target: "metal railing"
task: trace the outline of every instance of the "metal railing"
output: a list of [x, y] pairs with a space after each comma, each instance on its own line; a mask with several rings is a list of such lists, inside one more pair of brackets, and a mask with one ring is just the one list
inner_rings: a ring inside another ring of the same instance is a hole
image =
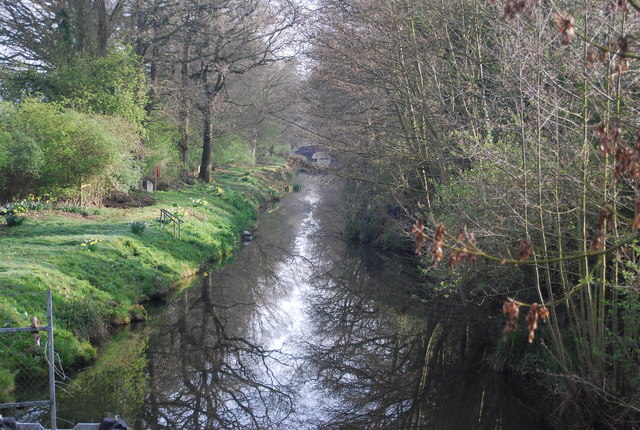
[[[59, 430], [100, 430], [100, 423], [78, 423], [71, 429], [56, 429]], [[37, 423], [25, 423], [17, 422], [17, 430], [52, 430], [50, 429], [45, 429], [41, 424]]]
[[[32, 333], [37, 347], [40, 345], [40, 332], [47, 332], [46, 357], [48, 365], [49, 400], [24, 401], [7, 403], [0, 403], [0, 410], [24, 407], [49, 406], [51, 417], [51, 430], [57, 430], [56, 422], [57, 418], [55, 392], [55, 362], [53, 332], [53, 316], [52, 299], [51, 290], [46, 290], [46, 302], [47, 326], [41, 326], [36, 318], [32, 316], [32, 326], [26, 327], [0, 328], [0, 335], [8, 335], [20, 333]], [[6, 345], [9, 342], [1, 342]]]
[[160, 223], [165, 230], [167, 224], [172, 223], [173, 227], [173, 235], [174, 239], [181, 239], [181, 226], [183, 221], [170, 212], [165, 209], [160, 209]]

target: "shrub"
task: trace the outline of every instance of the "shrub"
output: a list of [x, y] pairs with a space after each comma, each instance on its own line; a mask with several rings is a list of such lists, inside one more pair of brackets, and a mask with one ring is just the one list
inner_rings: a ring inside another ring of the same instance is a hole
[[26, 217], [13, 214], [7, 214], [9, 215], [5, 215], [5, 219], [8, 226], [11, 227], [18, 226], [22, 224], [25, 221]]
[[32, 138], [18, 130], [14, 130], [4, 131], [0, 130], [0, 173], [0, 188], [5, 190], [0, 192], [0, 199], [9, 199], [14, 194], [24, 193], [28, 191], [31, 185], [35, 183], [39, 177], [44, 164], [44, 155], [42, 150], [36, 142]]
[[[13, 195], [37, 189], [39, 193], [47, 192], [56, 196], [72, 197], [80, 192], [80, 184], [90, 183], [97, 192], [105, 193], [113, 189], [127, 191], [140, 179], [142, 170], [140, 161], [141, 141], [137, 126], [121, 118], [82, 113], [67, 109], [53, 103], [43, 103], [30, 98], [18, 106], [0, 105], [0, 148], [0, 164], [0, 185]], [[4, 194], [4, 200], [12, 197]]]
[[253, 158], [251, 150], [245, 140], [241, 137], [237, 135], [229, 135], [221, 138], [214, 149], [213, 157], [215, 165], [226, 167], [234, 164], [239, 165], [249, 165], [253, 164]]
[[131, 223], [131, 231], [135, 234], [141, 235], [145, 230], [147, 226], [147, 224], [143, 221], [135, 221]]
[[104, 57], [90, 57], [80, 58], [71, 65], [58, 68], [51, 76], [51, 84], [48, 88], [44, 88], [44, 93], [48, 100], [59, 101], [70, 107], [84, 112], [111, 115], [121, 117], [136, 125], [141, 126], [146, 117], [146, 107], [148, 100], [148, 87], [143, 67], [139, 57], [129, 47], [115, 47]]

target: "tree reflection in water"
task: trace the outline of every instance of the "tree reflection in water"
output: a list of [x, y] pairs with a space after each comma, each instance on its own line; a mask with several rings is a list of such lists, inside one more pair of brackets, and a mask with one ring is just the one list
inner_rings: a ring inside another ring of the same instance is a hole
[[458, 300], [409, 303], [412, 288], [423, 288], [408, 271], [398, 255], [382, 258], [370, 250], [346, 246], [338, 232], [346, 223], [339, 213], [343, 199], [340, 193], [325, 188], [317, 178], [302, 178], [304, 193], [288, 195], [277, 213], [263, 215], [256, 239], [226, 268], [200, 280], [138, 334], [146, 343], [144, 354], [146, 372], [133, 372], [142, 401], [128, 402], [140, 412], [128, 412], [138, 429], [169, 429], [459, 429], [546, 428], [545, 423], [529, 405], [535, 405], [528, 389], [522, 389], [509, 378], [482, 367], [487, 342], [497, 337], [489, 317], [494, 311], [462, 305]]
[[[307, 361], [320, 382], [339, 399], [326, 414], [330, 418], [318, 428], [327, 429], [457, 429], [548, 428], [547, 424], [529, 404], [533, 399], [506, 378], [483, 367], [482, 360], [488, 338], [494, 337], [480, 315], [470, 315], [471, 310], [452, 300], [429, 303], [418, 313], [410, 313], [402, 303], [409, 299], [405, 292], [393, 294], [404, 283], [380, 283], [385, 264], [368, 253], [365, 258], [356, 250], [340, 259], [317, 265], [314, 280], [313, 295], [309, 297], [308, 307], [315, 337], [306, 344]], [[399, 276], [392, 264], [389, 270]]]
[[291, 278], [283, 275], [291, 264], [293, 242], [310, 206], [303, 197], [298, 196], [276, 214], [266, 214], [261, 221], [261, 228], [253, 243], [244, 249], [232, 264], [210, 276], [203, 277], [200, 286], [192, 287], [157, 320], [148, 349], [150, 389], [145, 422], [153, 429], [272, 429], [289, 428], [297, 420], [293, 417], [295, 385], [291, 381], [294, 359], [287, 354], [270, 346], [287, 322], [277, 304], [291, 290]]
[[[291, 412], [293, 406], [290, 389], [279, 382], [271, 370], [277, 360], [283, 359], [278, 352], [269, 350], [252, 342], [250, 334], [246, 332], [254, 305], [250, 302], [228, 301], [226, 287], [213, 282], [211, 277], [205, 277], [201, 287], [192, 290], [180, 300], [180, 306], [176, 306], [170, 316], [157, 330], [156, 336], [149, 348], [149, 367], [151, 390], [148, 406], [150, 415], [147, 420], [154, 429], [278, 428]], [[192, 298], [194, 294], [198, 295], [197, 301]]]
[[435, 300], [423, 305], [416, 301], [409, 305], [412, 290], [424, 288], [407, 269], [416, 263], [403, 261], [404, 257], [396, 255], [379, 255], [370, 249], [346, 245], [335, 232], [341, 229], [345, 221], [334, 215], [341, 201], [338, 193], [323, 196], [323, 206], [316, 208], [317, 228], [307, 236], [312, 245], [308, 251], [311, 262], [307, 278], [311, 284], [306, 300], [311, 335], [306, 338], [304, 350], [306, 374], [327, 390], [335, 400], [325, 404], [324, 421], [318, 428], [331, 429], [457, 429], [549, 428], [539, 412], [540, 402], [529, 392], [536, 390], [520, 388], [511, 377], [496, 373], [484, 365], [483, 357], [496, 335], [494, 326], [488, 317], [494, 312], [486, 307], [465, 306], [457, 299]]

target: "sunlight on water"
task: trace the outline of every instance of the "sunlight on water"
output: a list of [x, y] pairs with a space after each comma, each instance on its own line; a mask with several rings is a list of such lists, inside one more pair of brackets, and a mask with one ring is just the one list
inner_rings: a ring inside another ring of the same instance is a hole
[[259, 325], [264, 327], [275, 326], [274, 330], [263, 333], [269, 349], [279, 351], [285, 359], [271, 369], [278, 380], [296, 387], [296, 413], [291, 418], [292, 423], [309, 428], [314, 423], [325, 421], [327, 417], [323, 411], [325, 405], [338, 402], [334, 399], [304, 370], [304, 350], [306, 342], [313, 342], [314, 335], [307, 310], [311, 305], [308, 294], [313, 287], [309, 278], [313, 273], [312, 261], [318, 257], [314, 253], [313, 236], [317, 234], [319, 225], [315, 217], [315, 212], [321, 199], [316, 189], [311, 188], [305, 198], [308, 208], [308, 212], [297, 234], [290, 258], [279, 265], [276, 271], [284, 291], [278, 302], [261, 316], [263, 320]]
[[341, 216], [344, 204], [340, 193], [333, 193], [321, 177], [303, 177], [303, 192], [286, 195], [278, 209], [263, 215], [253, 241], [241, 250], [231, 264], [202, 278], [139, 330], [128, 329], [101, 352], [101, 359], [67, 386], [58, 407], [67, 422], [87, 422], [118, 413], [138, 429], [250, 429], [433, 428], [452, 429], [473, 428], [480, 417], [493, 428], [527, 428], [533, 421], [525, 413], [510, 384], [491, 372], [477, 372], [478, 352], [467, 345], [481, 345], [463, 318], [465, 310], [451, 302], [442, 311], [435, 307], [421, 315], [404, 312], [408, 298], [397, 289], [407, 278], [398, 279], [406, 268], [392, 259], [382, 259], [371, 249], [347, 245], [339, 233], [346, 223]]

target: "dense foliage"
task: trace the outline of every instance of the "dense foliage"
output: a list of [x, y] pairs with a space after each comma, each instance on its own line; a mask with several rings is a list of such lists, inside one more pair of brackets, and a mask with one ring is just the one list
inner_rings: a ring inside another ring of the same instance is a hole
[[[0, 97], [7, 102], [18, 104], [31, 99], [64, 107], [67, 115], [73, 111], [119, 118], [133, 125], [140, 137], [131, 139], [131, 145], [142, 140], [143, 147], [136, 149], [134, 157], [141, 167], [135, 180], [110, 177], [110, 170], [92, 172], [111, 184], [96, 184], [95, 201], [111, 189], [123, 189], [141, 179], [153, 179], [159, 167], [165, 184], [199, 176], [207, 181], [218, 164], [245, 164], [273, 160], [273, 149], [288, 153], [290, 131], [271, 115], [285, 112], [293, 99], [277, 90], [299, 82], [294, 63], [279, 62], [289, 56], [282, 52], [291, 30], [301, 18], [295, 2], [266, 2], [255, 0], [211, 1], [189, 0], [136, 2], [124, 0], [114, 2], [66, 0], [54, 3], [36, 0], [31, 2], [0, 1]], [[24, 145], [27, 151], [20, 156], [31, 160], [27, 175], [38, 169], [39, 153], [29, 140]], [[2, 192], [4, 197], [29, 191], [38, 194], [40, 184], [30, 177], [17, 189]], [[11, 142], [32, 137], [13, 134], [0, 153], [0, 163], [8, 156], [5, 152], [20, 145]], [[132, 127], [124, 123], [116, 128], [128, 134]], [[238, 157], [231, 159], [223, 154], [231, 148]], [[91, 143], [74, 142], [76, 146], [87, 144], [87, 151], [92, 150]]]
[[[634, 43], [640, 23], [640, 12], [636, 1], [561, 2], [505, 1], [494, 4], [473, 0], [438, 2], [395, 0], [382, 3], [365, 0], [342, 1], [322, 0], [313, 35], [313, 71], [309, 83], [314, 129], [331, 146], [344, 151], [344, 175], [361, 179], [358, 191], [364, 198], [354, 203], [353, 236], [365, 237], [372, 243], [411, 250], [407, 238], [413, 224], [418, 256], [426, 278], [423, 298], [459, 294], [465, 303], [493, 303], [492, 313], [510, 296], [504, 308], [510, 322], [503, 341], [499, 341], [501, 327], [494, 326], [496, 345], [487, 352], [487, 363], [498, 369], [538, 375], [536, 379], [563, 405], [553, 412], [559, 426], [591, 427], [600, 425], [627, 426], [638, 425], [640, 299], [638, 292], [637, 228], [640, 223], [638, 199], [638, 145], [637, 48]], [[526, 331], [517, 328], [517, 307], [533, 309], [525, 325], [531, 333], [540, 314], [536, 302], [550, 311], [549, 324], [531, 340], [537, 349], [512, 341], [516, 337], [527, 339]], [[384, 237], [395, 231], [394, 241]]]
[[42, 195], [54, 197], [76, 197], [80, 192], [81, 184], [91, 184], [94, 193], [103, 194], [113, 190], [128, 191], [141, 177], [141, 164], [135, 157], [140, 151], [141, 138], [135, 125], [119, 117], [82, 113], [64, 108], [54, 103], [42, 103], [30, 98], [16, 106], [6, 103], [1, 106], [0, 129], [4, 137], [0, 142], [0, 182], [2, 192], [0, 198], [7, 200], [16, 195], [35, 191]]

